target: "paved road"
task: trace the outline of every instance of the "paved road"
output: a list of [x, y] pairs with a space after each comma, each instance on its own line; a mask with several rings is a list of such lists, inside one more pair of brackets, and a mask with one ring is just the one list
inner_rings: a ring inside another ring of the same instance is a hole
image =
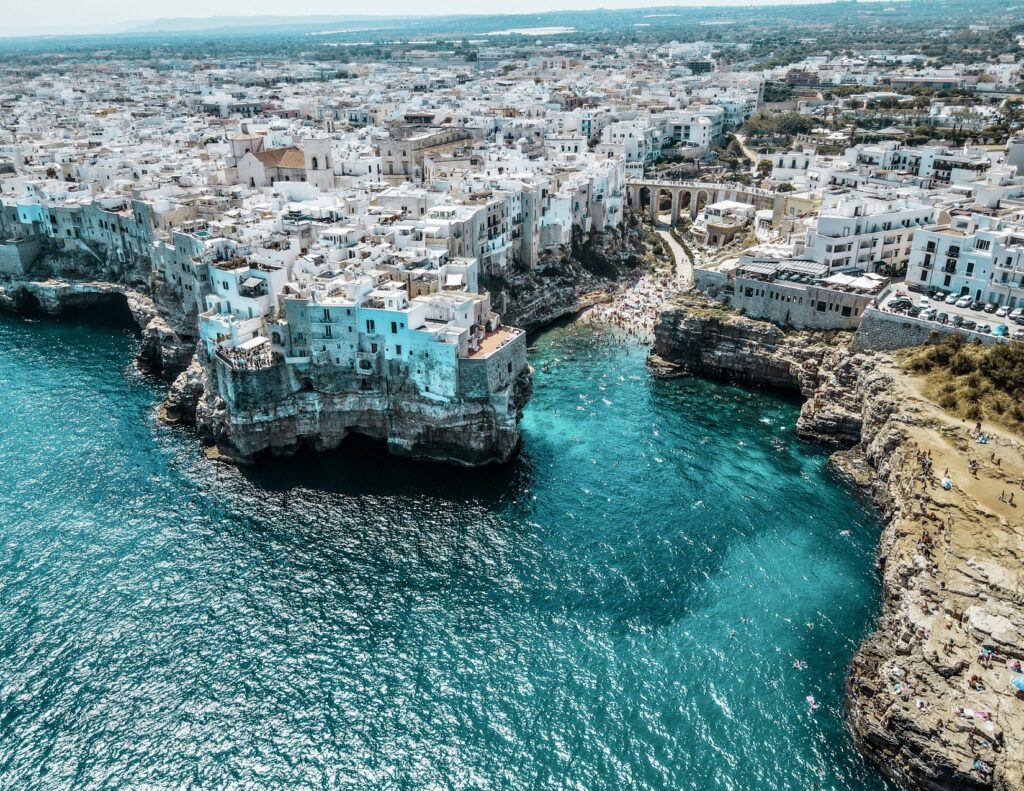
[[[683, 249], [673, 237], [668, 229], [668, 213], [660, 214], [655, 229], [671, 250], [675, 259], [677, 280], [682, 284], [692, 282], [693, 278], [692, 262]], [[665, 218], [664, 222], [661, 218]]]
[[744, 154], [752, 163], [756, 163], [760, 159], [760, 155], [746, 145], [746, 137], [735, 133], [734, 136]]

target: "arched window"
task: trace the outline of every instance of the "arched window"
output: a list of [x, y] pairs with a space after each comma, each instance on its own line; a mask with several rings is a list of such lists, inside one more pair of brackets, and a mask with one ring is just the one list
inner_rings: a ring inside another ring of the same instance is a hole
[[314, 155], [311, 160], [313, 170], [317, 170], [318, 168], [318, 158]]

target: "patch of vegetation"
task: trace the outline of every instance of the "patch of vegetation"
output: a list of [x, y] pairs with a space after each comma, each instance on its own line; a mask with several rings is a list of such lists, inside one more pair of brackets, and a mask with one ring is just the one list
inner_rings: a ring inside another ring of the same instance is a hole
[[1024, 344], [1013, 343], [985, 346], [978, 342], [968, 343], [962, 334], [953, 333], [938, 343], [904, 353], [903, 360], [905, 368], [914, 374], [925, 377], [923, 392], [950, 413], [971, 421], [988, 421], [1002, 424], [1019, 431], [1024, 430]]
[[820, 123], [811, 116], [794, 112], [780, 113], [774, 114], [761, 111], [755, 114], [742, 125], [743, 132], [750, 136], [771, 136], [794, 137], [800, 134], [807, 134]]

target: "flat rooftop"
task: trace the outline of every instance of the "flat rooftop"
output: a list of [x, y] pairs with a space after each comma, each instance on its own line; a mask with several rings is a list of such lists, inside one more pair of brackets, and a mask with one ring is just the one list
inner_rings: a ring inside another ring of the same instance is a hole
[[488, 357], [501, 348], [507, 343], [522, 334], [523, 330], [511, 327], [502, 327], [494, 332], [486, 336], [476, 351], [470, 353], [469, 359], [482, 359]]

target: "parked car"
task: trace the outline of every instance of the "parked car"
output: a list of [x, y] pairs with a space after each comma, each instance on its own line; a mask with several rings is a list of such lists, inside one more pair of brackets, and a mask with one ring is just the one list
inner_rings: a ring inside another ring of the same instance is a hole
[[1009, 333], [1009, 329], [1008, 325], [1004, 324], [999, 324], [993, 329], [993, 334], [997, 337], [1004, 337]]
[[936, 313], [935, 309], [931, 308], [923, 308], [918, 315], [918, 318], [925, 320], [932, 320], [936, 317]]
[[891, 310], [905, 310], [914, 306], [911, 300], [907, 298], [900, 298], [892, 301], [888, 305]]
[[952, 305], [956, 304], [960, 298], [955, 294], [951, 293], [944, 300], [945, 304]]
[[984, 303], [979, 300], [973, 300], [968, 307], [972, 310], [980, 310], [984, 307]]
[[1014, 330], [1012, 337], [1014, 341], [1020, 341], [1024, 340], [1024, 328]]
[[917, 283], [911, 283], [907, 285], [907, 289], [912, 292], [919, 293], [924, 293], [924, 287]]
[[965, 308], [969, 307], [972, 301], [969, 296], [963, 296], [956, 300], [955, 306], [961, 308]]
[[1000, 318], [1004, 318], [1008, 316], [1010, 310], [1009, 306], [1003, 306], [999, 307], [995, 312], [995, 315]]
[[977, 332], [981, 333], [992, 334], [992, 325], [985, 323], [981, 323], [977, 325], [976, 330]]
[[1023, 317], [1024, 317], [1024, 308], [1016, 308], [1008, 314], [1008, 318], [1012, 321], [1017, 321]]
[[993, 313], [997, 310], [997, 306], [994, 302], [985, 304], [983, 309], [985, 313]]
[[912, 317], [916, 317], [922, 312], [922, 308], [916, 306], [912, 306], [906, 310], [908, 315]]
[[962, 316], [958, 314], [954, 314], [951, 318], [950, 322], [952, 327], [959, 327], [963, 324], [964, 320]]
[[973, 330], [977, 327], [977, 323], [972, 319], [967, 319], [962, 321], [962, 329], [969, 330]]
[[949, 314], [946, 312], [939, 312], [935, 320], [943, 324], [947, 324], [949, 321]]
[[931, 306], [930, 299], [926, 297], [922, 297], [919, 301], [919, 307], [923, 309]]

